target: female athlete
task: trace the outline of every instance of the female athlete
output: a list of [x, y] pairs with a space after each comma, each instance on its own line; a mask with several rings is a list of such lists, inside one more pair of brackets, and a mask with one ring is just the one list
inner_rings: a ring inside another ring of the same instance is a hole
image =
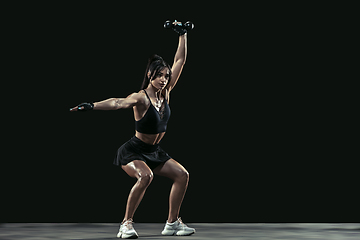
[[[125, 98], [111, 98], [100, 102], [88, 103], [83, 103], [69, 110], [72, 111], [101, 110], [115, 110], [129, 108], [133, 108], [135, 123], [135, 135], [118, 149], [115, 157], [114, 164], [120, 166], [129, 176], [137, 179], [137, 181], [130, 191], [127, 202], [125, 215], [120, 227], [117, 237], [126, 238], [137, 238], [138, 234], [132, 226], [134, 214], [144, 195], [147, 188], [152, 181], [154, 174], [170, 178], [173, 182], [169, 199], [169, 214], [162, 235], [190, 235], [195, 233], [195, 229], [187, 227], [179, 217], [179, 212], [188, 184], [189, 178], [189, 174], [183, 166], [168, 155], [159, 145], [166, 132], [167, 125], [170, 115], [170, 94], [177, 82], [181, 73], [186, 60], [187, 52], [187, 30], [178, 28], [174, 30], [179, 34], [179, 42], [172, 67], [168, 64], [158, 55], [154, 55], [149, 59], [141, 89], [138, 93], [133, 93]], [[172, 24], [181, 26], [181, 22], [175, 22]]]

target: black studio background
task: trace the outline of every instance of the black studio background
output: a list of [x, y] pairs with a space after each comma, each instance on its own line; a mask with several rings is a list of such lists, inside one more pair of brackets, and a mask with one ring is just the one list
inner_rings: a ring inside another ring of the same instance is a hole
[[[12, 145], [9, 149], [17, 159], [11, 163], [11, 172], [6, 179], [11, 183], [5, 186], [5, 209], [1, 222], [119, 222], [123, 218], [128, 194], [135, 181], [112, 163], [117, 148], [134, 135], [134, 122], [131, 110], [80, 112], [69, 112], [69, 108], [85, 101], [98, 101], [113, 97], [124, 97], [139, 90], [148, 58], [153, 53], [159, 54], [171, 64], [178, 44], [178, 39], [175, 33], [162, 27], [165, 20], [192, 21], [196, 28], [188, 34], [188, 58], [176, 88], [171, 94], [171, 117], [166, 134], [161, 144], [162, 148], [183, 165], [190, 173], [189, 187], [183, 203], [180, 216], [187, 222], [329, 222], [347, 220], [336, 218], [342, 210], [334, 207], [337, 197], [351, 194], [339, 186], [331, 174], [333, 166], [325, 163], [320, 152], [329, 151], [322, 143], [324, 133], [315, 95], [316, 82], [309, 79], [306, 62], [310, 56], [309, 36], [303, 31], [308, 19], [292, 17], [298, 12], [289, 5], [286, 11], [276, 11], [277, 7], [260, 5], [254, 6], [229, 6], [211, 5], [158, 7], [162, 4], [143, 6], [121, 6], [86, 3], [74, 5], [54, 5], [42, 6], [43, 11], [34, 11], [21, 25], [20, 35], [27, 39], [18, 45], [22, 68], [19, 74], [25, 80], [18, 92], [32, 103], [22, 111], [14, 113], [15, 118], [23, 120], [9, 140]], [[166, 222], [169, 197], [171, 181], [156, 175], [135, 215], [135, 222]]]

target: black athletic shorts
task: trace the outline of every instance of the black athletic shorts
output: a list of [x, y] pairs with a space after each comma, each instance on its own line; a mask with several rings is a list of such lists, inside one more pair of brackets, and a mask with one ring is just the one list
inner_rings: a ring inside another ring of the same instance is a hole
[[121, 146], [118, 150], [115, 157], [113, 164], [118, 166], [121, 165], [126, 165], [134, 160], [142, 160], [148, 165], [150, 169], [154, 169], [161, 164], [165, 162], [171, 158], [164, 150], [160, 148], [159, 144], [152, 145], [145, 143], [136, 137], [135, 136]]

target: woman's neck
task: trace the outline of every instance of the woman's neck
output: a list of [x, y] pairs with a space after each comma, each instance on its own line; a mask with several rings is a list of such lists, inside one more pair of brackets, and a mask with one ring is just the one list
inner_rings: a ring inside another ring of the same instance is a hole
[[158, 89], [154, 87], [150, 82], [147, 88], [146, 87], [147, 92], [154, 96], [155, 96], [155, 98], [160, 100], [161, 98], [161, 89]]

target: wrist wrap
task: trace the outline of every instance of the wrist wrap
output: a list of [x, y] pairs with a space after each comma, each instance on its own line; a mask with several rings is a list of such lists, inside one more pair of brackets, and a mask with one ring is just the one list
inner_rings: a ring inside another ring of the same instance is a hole
[[[95, 105], [91, 102], [87, 103], [86, 101], [86, 103], [82, 103], [77, 106], [79, 112], [80, 111], [88, 111], [93, 110], [94, 106]], [[81, 107], [84, 107], [82, 110]]]

